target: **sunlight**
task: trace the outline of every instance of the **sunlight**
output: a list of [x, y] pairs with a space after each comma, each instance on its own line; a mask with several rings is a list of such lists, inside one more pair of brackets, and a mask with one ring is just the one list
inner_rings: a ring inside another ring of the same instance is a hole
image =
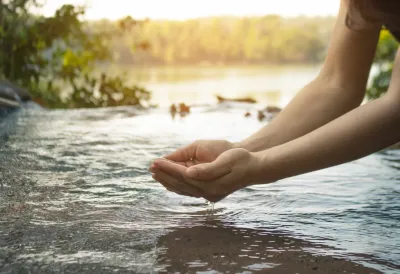
[[112, 19], [117, 19], [129, 15], [136, 18], [169, 19], [181, 20], [191, 18], [211, 16], [230, 15], [243, 16], [273, 14], [278, 14], [284, 16], [296, 16], [300, 15], [317, 16], [335, 15], [338, 9], [340, 0], [327, 1], [313, 0], [304, 0], [300, 1], [286, 0], [274, 1], [270, 0], [264, 1], [253, 0], [243, 1], [221, 1], [209, 0], [197, 1], [175, 0], [166, 1], [160, 0], [135, 1], [117, 0], [112, 1], [106, 0], [48, 0], [40, 12], [46, 15], [50, 15], [63, 4], [85, 4], [89, 6], [86, 16], [87, 19], [99, 19], [103, 18]]

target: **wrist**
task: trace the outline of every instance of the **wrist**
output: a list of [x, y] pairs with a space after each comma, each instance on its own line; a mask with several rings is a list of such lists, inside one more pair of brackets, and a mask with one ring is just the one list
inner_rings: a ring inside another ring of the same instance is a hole
[[250, 141], [244, 140], [240, 142], [233, 143], [233, 147], [236, 148], [240, 148], [245, 149], [250, 152], [253, 153], [254, 153], [262, 149], [259, 144], [258, 144], [254, 141]]
[[253, 175], [253, 180], [255, 185], [260, 184], [265, 184], [277, 181], [283, 178], [283, 177], [276, 164], [275, 164], [277, 157], [274, 157], [274, 152], [272, 149], [266, 150], [252, 153], [254, 158], [253, 171], [252, 169]]
[[252, 136], [239, 142], [234, 143], [234, 148], [242, 148], [254, 153], [262, 151], [273, 147], [274, 146], [280, 144], [273, 141], [274, 137], [273, 135], [269, 133], [270, 134], [265, 134], [261, 137], [256, 136]]

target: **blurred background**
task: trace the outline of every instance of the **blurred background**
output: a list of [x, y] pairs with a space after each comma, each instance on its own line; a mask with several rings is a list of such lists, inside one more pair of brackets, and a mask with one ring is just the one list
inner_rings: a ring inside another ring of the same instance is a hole
[[[317, 75], [326, 54], [340, 0], [325, 2], [316, 0], [296, 1], [283, 0], [279, 1], [204, 1], [190, 2], [182, 0], [165, 1], [151, 0], [146, 1], [64, 0], [1, 0], [0, 5], [0, 82], [25, 88], [31, 95], [34, 101], [45, 107], [54, 108], [84, 108], [126, 105], [148, 106], [168, 106], [174, 103], [199, 104], [211, 104], [222, 100], [239, 98], [283, 108], [300, 89]], [[368, 99], [378, 98], [387, 87], [397, 43], [388, 32], [382, 31], [380, 44], [369, 87]]]

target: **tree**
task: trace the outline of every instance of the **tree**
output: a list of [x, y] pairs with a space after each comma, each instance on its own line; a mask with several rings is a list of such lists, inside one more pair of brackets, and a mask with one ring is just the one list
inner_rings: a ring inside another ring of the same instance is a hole
[[[116, 27], [107, 30], [90, 27], [88, 23], [80, 20], [85, 11], [84, 7], [69, 5], [65, 5], [59, 8], [52, 17], [36, 16], [28, 11], [29, 6], [37, 6], [38, 2], [34, 0], [2, 0], [0, 4], [0, 78], [4, 78], [29, 89], [36, 100], [45, 106], [58, 107], [96, 107], [123, 104], [139, 104], [144, 100], [148, 100], [149, 92], [142, 88], [135, 86], [126, 86], [123, 77], [109, 77], [104, 75], [100, 78], [94, 76], [94, 66], [103, 61], [110, 61], [112, 57], [108, 41], [117, 35], [122, 35], [143, 23], [128, 17], [119, 21]], [[148, 48], [148, 44], [142, 41], [134, 46], [144, 49]], [[66, 85], [70, 87], [70, 91], [62, 90]], [[96, 93], [95, 86], [99, 86]]]
[[380, 36], [380, 37], [374, 62], [378, 69], [377, 74], [373, 78], [371, 87], [367, 91], [367, 98], [371, 100], [376, 99], [380, 97], [385, 94], [389, 87], [392, 74], [394, 61], [399, 45], [398, 41], [394, 38], [388, 30], [382, 30]]

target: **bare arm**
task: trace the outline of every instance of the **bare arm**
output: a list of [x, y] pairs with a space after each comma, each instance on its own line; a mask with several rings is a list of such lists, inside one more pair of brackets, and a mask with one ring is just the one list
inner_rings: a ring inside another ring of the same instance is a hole
[[259, 151], [285, 143], [304, 135], [316, 129], [359, 106], [364, 96], [370, 69], [376, 49], [380, 28], [363, 31], [356, 31], [348, 29], [345, 23], [347, 11], [347, 0], [342, 0], [339, 13], [325, 63], [318, 77], [304, 88], [300, 92], [282, 112], [269, 124], [248, 138], [237, 144], [236, 147], [241, 147], [253, 152]]
[[400, 51], [399, 49], [395, 62], [391, 83], [387, 94], [376, 100], [355, 109], [301, 137], [277, 146], [258, 152], [250, 152], [244, 148], [229, 149], [210, 162], [201, 163], [193, 166], [183, 166], [170, 161], [160, 160], [155, 160], [155, 167], [151, 170], [155, 173], [154, 178], [170, 189], [180, 194], [196, 197], [203, 197], [210, 201], [215, 202], [240, 189], [250, 185], [267, 183], [355, 160], [385, 148], [400, 141]]
[[262, 173], [267, 177], [271, 176], [274, 177], [269, 179], [276, 180], [348, 162], [365, 156], [371, 153], [376, 152], [400, 141], [400, 50], [397, 55], [390, 88], [386, 95], [376, 100], [358, 108], [302, 137], [282, 145], [257, 153], [261, 160]]

